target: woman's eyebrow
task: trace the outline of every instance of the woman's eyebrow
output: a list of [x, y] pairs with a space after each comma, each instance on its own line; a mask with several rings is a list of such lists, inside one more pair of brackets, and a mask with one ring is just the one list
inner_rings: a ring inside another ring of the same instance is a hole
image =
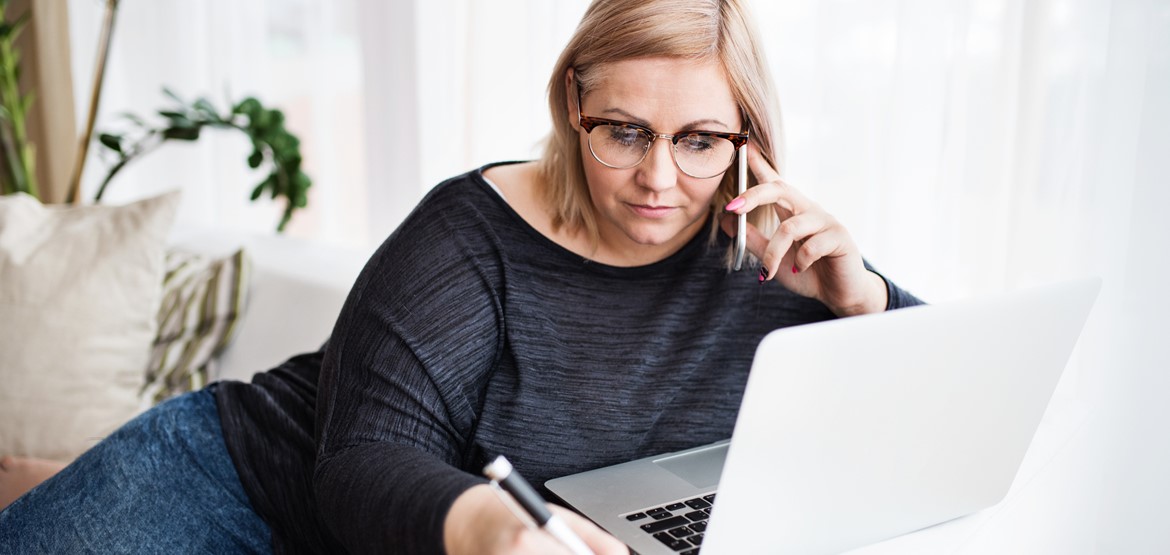
[[[602, 112], [603, 115], [610, 114], [615, 114], [622, 116], [621, 120], [649, 128], [652, 126], [647, 121], [616, 107], [607, 109]], [[703, 125], [712, 124], [723, 127], [725, 129], [730, 129], [731, 127], [717, 119], [706, 118], [708, 119], [701, 119], [690, 122], [682, 126], [679, 131], [696, 129]]]

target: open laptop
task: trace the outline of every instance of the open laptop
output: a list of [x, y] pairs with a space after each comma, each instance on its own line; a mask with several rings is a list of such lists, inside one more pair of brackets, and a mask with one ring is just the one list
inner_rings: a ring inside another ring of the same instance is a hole
[[836, 553], [950, 520], [998, 503], [1009, 489], [1099, 291], [1100, 281], [1093, 278], [972, 301], [919, 307], [776, 330], [759, 344], [731, 440], [551, 480], [548, 489], [642, 555], [703, 552], [711, 554]]

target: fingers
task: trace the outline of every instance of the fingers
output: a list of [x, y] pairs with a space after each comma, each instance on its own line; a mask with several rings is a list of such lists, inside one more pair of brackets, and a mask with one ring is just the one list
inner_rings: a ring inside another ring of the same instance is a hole
[[[763, 280], [771, 280], [781, 271], [803, 272], [822, 258], [840, 256], [848, 252], [850, 241], [848, 233], [834, 218], [826, 213], [818, 211], [801, 214], [784, 220], [770, 238], [766, 236], [750, 223], [747, 227], [747, 248], [761, 263]], [[725, 215], [720, 222], [723, 230], [730, 236], [736, 236], [736, 218]], [[781, 267], [786, 259], [790, 262], [787, 267]]]
[[796, 242], [810, 240], [816, 234], [823, 232], [833, 222], [824, 213], [804, 213], [784, 220], [777, 228], [760, 259], [763, 268], [767, 270], [765, 280], [774, 277], [786, 255]]
[[749, 146], [749, 164], [757, 178], [758, 183], [731, 201], [724, 209], [737, 214], [747, 213], [758, 207], [770, 204], [775, 205], [782, 219], [809, 210], [815, 205], [797, 189], [781, 179], [777, 172], [769, 165], [753, 146]]
[[[747, 226], [747, 234], [746, 247], [749, 252], [758, 259], [762, 259], [767, 249], [770, 239], [761, 232], [753, 225], [749, 223]], [[737, 218], [732, 215], [724, 215], [721, 220], [720, 224], [722, 229], [728, 236], [733, 237], [737, 236]]]
[[748, 148], [748, 163], [751, 170], [756, 177], [759, 183], [775, 181], [779, 181], [780, 177], [778, 173], [767, 161], [760, 152], [754, 143], [749, 141]]
[[844, 256], [849, 250], [848, 236], [842, 228], [838, 226], [812, 236], [807, 239], [797, 251], [793, 259], [794, 273], [805, 271], [816, 262], [823, 259]]

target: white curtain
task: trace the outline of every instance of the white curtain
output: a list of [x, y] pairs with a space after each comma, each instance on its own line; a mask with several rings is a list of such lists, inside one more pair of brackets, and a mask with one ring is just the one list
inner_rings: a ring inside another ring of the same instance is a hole
[[[1163, 346], [1170, 298], [1163, 283], [1170, 272], [1170, 178], [1170, 1], [1160, 0], [757, 0], [752, 2], [780, 91], [787, 134], [786, 177], [846, 223], [870, 260], [908, 289], [935, 303], [1083, 275], [1103, 276], [1103, 292], [1035, 445], [1047, 450], [1029, 455], [1034, 473], [1011, 494], [1032, 511], [998, 517], [964, 552], [990, 552], [994, 539], [1013, 535], [1035, 539], [1035, 553], [1168, 552], [1170, 537], [1162, 523], [1170, 508], [1170, 357]], [[291, 234], [365, 248], [382, 240], [430, 187], [442, 179], [494, 160], [533, 158], [549, 124], [544, 91], [552, 65], [588, 3], [583, 0], [427, 0], [311, 2], [307, 0], [122, 0], [99, 129], [122, 111], [146, 112], [161, 106], [164, 83], [184, 95], [254, 95], [287, 111], [290, 127], [303, 139], [307, 170], [315, 181], [308, 211], [293, 221]], [[186, 192], [181, 218], [188, 223], [268, 230], [275, 225], [278, 207], [245, 201], [258, 176], [245, 170], [246, 143], [227, 135], [166, 148], [132, 167], [110, 187], [114, 201], [180, 185]], [[76, 76], [88, 76], [101, 5], [96, 0], [70, 0]], [[91, 164], [85, 180], [90, 195], [100, 172]], [[79, 103], [88, 78], [76, 78]]]
[[[366, 126], [363, 58], [358, 27], [362, 5], [355, 1], [255, 0], [241, 3], [229, 0], [121, 0], [119, 7], [96, 130], [119, 131], [123, 112], [149, 116], [172, 105], [160, 90], [166, 86], [188, 101], [206, 95], [222, 112], [247, 95], [257, 96], [266, 107], [283, 109], [287, 127], [300, 138], [305, 170], [315, 181], [309, 196], [310, 209], [295, 215], [288, 233], [338, 244], [364, 245], [368, 234], [365, 205], [369, 192], [363, 136]], [[245, 161], [252, 148], [241, 132], [211, 130], [193, 144], [173, 141], [130, 165], [109, 184], [106, 199], [113, 203], [177, 187], [185, 192], [177, 223], [181, 226], [219, 226], [260, 233], [274, 230], [283, 206], [269, 201], [247, 202], [251, 189], [265, 177], [261, 170], [249, 170]], [[78, 123], [85, 115], [103, 2], [92, 0], [69, 0]], [[83, 178], [83, 198], [91, 199], [109, 166], [98, 157], [102, 148], [94, 144]]]
[[937, 302], [1089, 274], [1104, 278], [1102, 294], [1013, 492], [1009, 514], [992, 520], [959, 551], [963, 553], [1149, 553], [1170, 551], [1170, 535], [1158, 521], [1170, 512], [1170, 442], [1170, 356], [1163, 347], [1170, 296], [1163, 284], [1170, 271], [1170, 177], [1170, 2], [1155, 0], [791, 0], [754, 3], [781, 95], [788, 139], [786, 176], [846, 223], [872, 262], [922, 297]]

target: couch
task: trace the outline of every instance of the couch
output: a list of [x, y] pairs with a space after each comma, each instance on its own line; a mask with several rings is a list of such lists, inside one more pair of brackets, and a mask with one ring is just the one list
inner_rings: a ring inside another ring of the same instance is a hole
[[227, 254], [242, 246], [252, 261], [252, 273], [247, 305], [233, 341], [216, 361], [210, 379], [247, 380], [254, 374], [271, 368], [295, 354], [317, 350], [328, 337], [343, 303], [353, 283], [372, 251], [333, 246], [285, 236], [265, 235], [248, 235], [204, 228], [180, 228], [172, 231], [169, 242], [173, 247], [213, 256]]

